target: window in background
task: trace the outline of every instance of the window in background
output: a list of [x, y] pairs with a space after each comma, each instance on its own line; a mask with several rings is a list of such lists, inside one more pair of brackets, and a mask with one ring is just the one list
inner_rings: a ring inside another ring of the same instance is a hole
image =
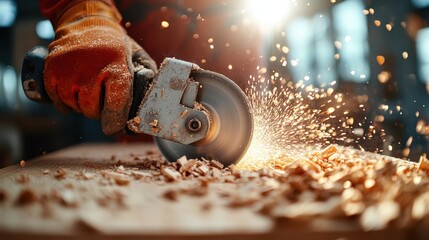
[[2, 101], [4, 100], [3, 107], [11, 109], [15, 107], [17, 103], [18, 93], [18, 88], [17, 90], [18, 85], [16, 72], [15, 71], [13, 67], [9, 66], [4, 66], [0, 72], [2, 73], [0, 77], [0, 83], [2, 86], [0, 89], [2, 91], [0, 94], [3, 96]]
[[335, 63], [334, 58], [335, 52], [329, 31], [331, 24], [327, 15], [321, 14], [317, 14], [312, 18], [299, 18], [294, 20], [287, 28], [287, 41], [290, 48], [289, 59], [289, 67], [295, 81], [303, 81], [308, 85], [313, 85], [319, 87], [327, 87], [332, 82], [336, 80]]
[[4, 92], [3, 81], [3, 69], [1, 65], [0, 66], [0, 112], [5, 109], [7, 105], [6, 104], [6, 100]]
[[313, 17], [313, 26], [318, 26], [314, 28], [315, 46], [315, 57], [316, 79], [319, 86], [330, 86], [330, 83], [337, 80], [336, 65], [334, 55], [335, 55], [335, 51], [330, 33], [331, 22], [327, 15], [320, 14]]
[[424, 28], [419, 31], [417, 35], [416, 42], [416, 46], [418, 65], [418, 71], [419, 77], [424, 83], [428, 84], [429, 82], [429, 28]]
[[418, 8], [423, 8], [429, 6], [429, 0], [411, 0], [412, 3], [414, 3], [412, 4]]
[[54, 30], [50, 21], [48, 20], [41, 20], [43, 21], [39, 21], [36, 26], [36, 32], [38, 37], [45, 40], [49, 40], [53, 39], [55, 35]]
[[348, 0], [334, 6], [332, 10], [335, 31], [336, 35], [335, 46], [338, 51], [337, 59], [339, 60], [338, 71], [342, 79], [357, 82], [365, 82], [369, 80], [370, 70], [368, 62], [368, 54], [369, 50], [368, 41], [368, 34], [367, 23], [365, 15], [363, 14], [364, 6], [361, 0]]
[[315, 84], [314, 79], [312, 75], [314, 72], [312, 68], [313, 56], [314, 49], [313, 38], [314, 38], [313, 27], [311, 20], [306, 18], [297, 18], [288, 26], [286, 34], [288, 44], [290, 49], [288, 63], [289, 61], [289, 67], [295, 81], [305, 81], [306, 85]]
[[15, 1], [9, 0], [0, 0], [0, 27], [10, 27], [14, 22], [16, 17], [17, 11], [16, 5]]

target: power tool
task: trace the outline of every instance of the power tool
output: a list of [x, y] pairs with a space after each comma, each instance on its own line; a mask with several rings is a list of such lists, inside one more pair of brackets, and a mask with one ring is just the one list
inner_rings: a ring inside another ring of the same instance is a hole
[[[165, 58], [157, 73], [148, 82], [147, 69], [136, 68], [134, 72], [133, 93], [133, 102], [129, 114], [129, 119], [126, 129], [129, 133], [144, 134], [152, 135], [157, 146], [167, 160], [174, 161], [181, 157], [214, 159], [222, 163], [226, 166], [237, 163], [245, 153], [252, 139], [253, 127], [253, 116], [251, 107], [245, 94], [238, 85], [222, 74], [202, 69], [196, 64], [172, 58]], [[43, 75], [44, 61], [48, 53], [46, 47], [38, 46], [27, 52], [23, 62], [21, 78], [25, 94], [31, 100], [48, 103], [51, 101], [44, 87]]]

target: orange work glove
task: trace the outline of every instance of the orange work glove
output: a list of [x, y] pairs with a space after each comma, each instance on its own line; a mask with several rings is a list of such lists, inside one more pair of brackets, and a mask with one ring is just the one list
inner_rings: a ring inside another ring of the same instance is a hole
[[53, 23], [55, 30], [56, 38], [49, 46], [49, 53], [45, 62], [44, 77], [45, 87], [50, 97], [59, 111], [66, 111], [70, 108], [77, 112], [83, 113], [86, 117], [96, 119], [101, 118], [103, 132], [108, 135], [115, 134], [124, 129], [132, 100], [134, 72], [143, 69], [151, 75], [156, 71], [156, 64], [149, 56], [134, 40], [129, 37], [124, 29], [120, 26], [121, 16], [115, 7], [100, 1], [72, 1], [72, 4], [67, 5], [61, 14]]

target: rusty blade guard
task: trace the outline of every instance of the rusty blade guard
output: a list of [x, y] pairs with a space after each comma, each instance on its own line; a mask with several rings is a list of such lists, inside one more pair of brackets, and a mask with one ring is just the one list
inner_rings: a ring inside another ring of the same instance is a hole
[[144, 97], [135, 117], [128, 122], [128, 128], [132, 131], [138, 133], [143, 133], [184, 144], [189, 144], [202, 139], [206, 136], [210, 128], [210, 117], [209, 113], [196, 107], [196, 98], [198, 91], [199, 83], [194, 81], [190, 77], [191, 71], [198, 69], [197, 65], [187, 62], [170, 58], [166, 58], [163, 62], [157, 76]]
[[152, 85], [144, 97], [135, 118], [129, 121], [128, 128], [134, 132], [153, 135], [158, 148], [169, 161], [175, 161], [184, 155], [190, 158], [200, 158], [215, 159], [226, 165], [230, 165], [239, 161], [246, 151], [250, 143], [253, 130], [253, 115], [246, 96], [240, 88], [231, 80], [220, 74], [200, 69], [197, 65], [176, 59], [166, 58], [163, 63]]

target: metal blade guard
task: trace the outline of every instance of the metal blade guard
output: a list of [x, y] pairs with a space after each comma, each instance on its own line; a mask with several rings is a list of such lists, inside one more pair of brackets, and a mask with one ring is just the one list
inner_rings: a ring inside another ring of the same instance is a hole
[[200, 104], [196, 103], [196, 99], [199, 87], [199, 83], [190, 78], [190, 74], [194, 70], [200, 69], [197, 65], [184, 61], [171, 58], [166, 58], [163, 62], [158, 73], [148, 91], [144, 97], [135, 117], [128, 122], [128, 128], [135, 133], [142, 133], [184, 144], [191, 144], [206, 137], [210, 129], [211, 123], [210, 113], [205, 110]]

